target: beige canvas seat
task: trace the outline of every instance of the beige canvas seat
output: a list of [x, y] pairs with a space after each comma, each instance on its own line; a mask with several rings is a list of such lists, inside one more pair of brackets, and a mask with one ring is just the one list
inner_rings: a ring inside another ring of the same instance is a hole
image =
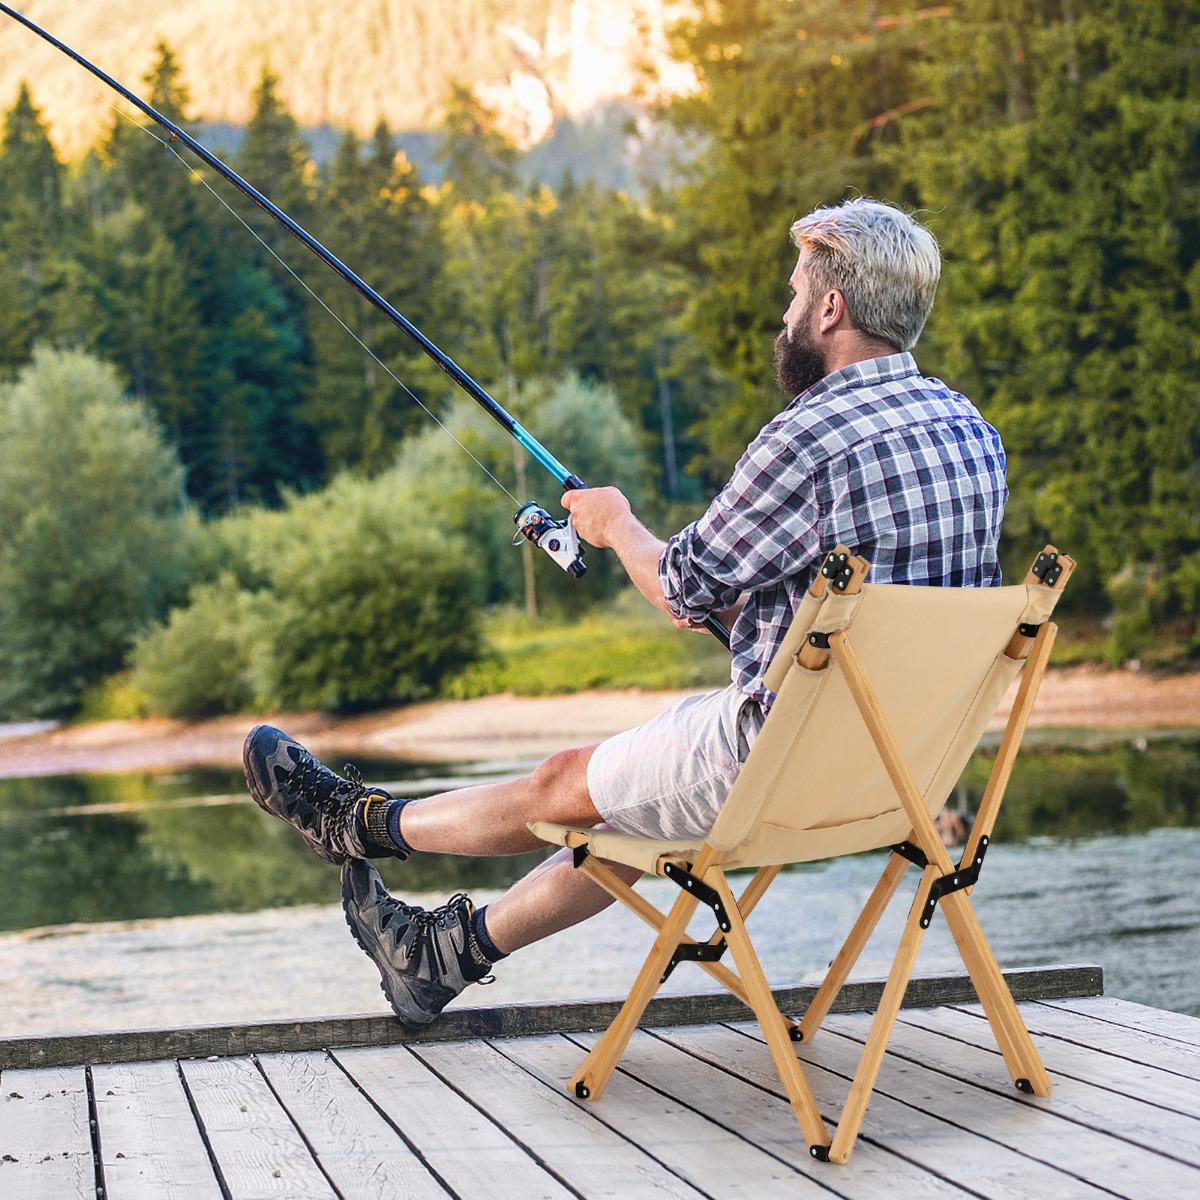
[[[546, 841], [575, 848], [575, 865], [658, 930], [657, 938], [619, 1013], [568, 1084], [579, 1098], [598, 1100], [665, 973], [682, 961], [694, 961], [754, 1010], [813, 1158], [848, 1162], [923, 935], [938, 907], [944, 913], [1013, 1080], [1020, 1090], [1046, 1097], [1052, 1086], [972, 910], [970, 896], [1057, 630], [1049, 618], [1075, 563], [1048, 545], [1021, 585], [992, 588], [939, 588], [865, 584], [868, 563], [840, 546], [827, 557], [766, 677], [777, 698], [725, 806], [705, 838], [668, 843], [605, 830], [536, 823], [529, 828]], [[744, 922], [783, 866], [890, 847], [881, 878], [806, 1013], [798, 1024], [777, 1010]], [[796, 1044], [811, 1041], [911, 862], [922, 870], [910, 913], [844, 1109], [831, 1140], [797, 1058]], [[961, 863], [953, 863], [933, 823], [1001, 700], [1024, 673]], [[675, 880], [681, 892], [666, 915], [654, 908], [598, 860], [630, 865]], [[705, 944], [687, 937], [688, 922], [701, 902], [713, 910], [719, 928]], [[738, 868], [758, 868], [740, 898], [734, 898], [725, 874]], [[737, 972], [718, 961], [728, 947]]]

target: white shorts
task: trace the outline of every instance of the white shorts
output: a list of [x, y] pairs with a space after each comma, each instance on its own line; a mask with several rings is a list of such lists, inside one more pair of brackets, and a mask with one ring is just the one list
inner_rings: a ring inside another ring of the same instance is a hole
[[674, 840], [702, 836], [711, 828], [765, 719], [759, 704], [731, 685], [723, 690], [688, 697], [641, 725], [607, 739], [596, 747], [588, 766], [587, 779], [592, 801], [606, 823], [621, 831], [645, 837]]

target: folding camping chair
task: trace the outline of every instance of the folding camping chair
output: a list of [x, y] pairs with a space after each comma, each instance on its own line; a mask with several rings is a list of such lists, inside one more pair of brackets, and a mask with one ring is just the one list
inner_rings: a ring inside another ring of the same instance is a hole
[[[1013, 1080], [1022, 1092], [1048, 1096], [1052, 1086], [969, 902], [969, 892], [977, 880], [1020, 743], [1057, 632], [1049, 618], [1075, 563], [1047, 545], [1022, 585], [991, 588], [948, 588], [863, 584], [869, 563], [840, 546], [827, 556], [765, 678], [777, 698], [723, 808], [705, 838], [664, 842], [610, 831], [537, 822], [529, 828], [544, 840], [574, 848], [576, 865], [659, 932], [621, 1010], [567, 1085], [580, 1099], [599, 1099], [647, 1005], [675, 963], [693, 960], [754, 1011], [812, 1157], [844, 1164], [849, 1160], [926, 927], [940, 904]], [[778, 1011], [744, 923], [783, 866], [882, 848], [891, 847], [882, 876], [799, 1024]], [[911, 862], [923, 871], [848, 1097], [831, 1141], [792, 1045], [811, 1042]], [[1023, 669], [1023, 677], [962, 860], [955, 867], [933, 823], [1008, 687]], [[659, 912], [597, 859], [626, 864], [674, 880], [681, 892], [667, 914]], [[696, 943], [685, 930], [700, 903], [712, 909], [719, 927], [707, 942]], [[739, 900], [734, 898], [725, 872], [746, 867], [758, 868]], [[736, 973], [718, 961], [727, 947], [732, 952]]]

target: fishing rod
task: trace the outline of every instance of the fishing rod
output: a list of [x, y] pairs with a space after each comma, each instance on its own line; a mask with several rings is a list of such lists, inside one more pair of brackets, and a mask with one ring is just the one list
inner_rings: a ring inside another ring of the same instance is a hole
[[[87, 70], [169, 133], [171, 140], [182, 142], [189, 150], [272, 217], [419, 346], [428, 357], [517, 441], [565, 490], [581, 490], [587, 487], [580, 478], [570, 471], [508, 413], [482, 386], [440, 349], [411, 322], [299, 224], [188, 133], [82, 55], [9, 5], [0, 2], [0, 10]], [[524, 538], [534, 543], [573, 578], [585, 574], [584, 551], [569, 515], [566, 521], [556, 520], [534, 500], [522, 504], [513, 518], [518, 530], [516, 541]], [[708, 616], [703, 623], [728, 649], [730, 645], [729, 632], [715, 616]]]

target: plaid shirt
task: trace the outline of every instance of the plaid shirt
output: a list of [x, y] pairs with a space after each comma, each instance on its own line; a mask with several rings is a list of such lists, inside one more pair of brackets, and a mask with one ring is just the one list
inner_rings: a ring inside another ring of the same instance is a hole
[[1005, 454], [998, 434], [970, 402], [935, 379], [921, 377], [910, 353], [858, 362], [829, 375], [795, 399], [760, 431], [737, 464], [732, 477], [703, 516], [670, 539], [660, 562], [660, 578], [669, 607], [679, 617], [699, 618], [731, 606], [744, 591], [749, 595], [732, 632], [732, 682], [767, 708], [774, 696], [763, 686], [763, 676], [824, 553], [841, 543], [868, 558], [872, 582], [943, 586], [989, 586], [1002, 581], [996, 548], [1007, 495]]

